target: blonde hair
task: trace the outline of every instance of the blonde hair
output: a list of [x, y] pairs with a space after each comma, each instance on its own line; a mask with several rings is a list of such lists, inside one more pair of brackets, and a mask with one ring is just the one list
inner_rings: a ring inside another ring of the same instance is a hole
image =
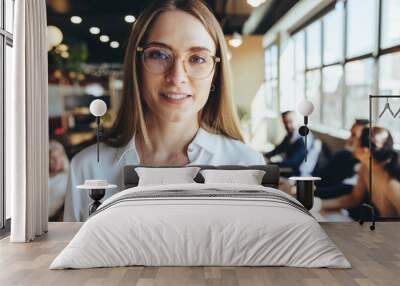
[[49, 156], [52, 152], [57, 151], [61, 154], [63, 161], [63, 167], [62, 172], [67, 172], [69, 169], [69, 161], [64, 148], [62, 144], [59, 142], [55, 140], [50, 140], [49, 143]]
[[180, 10], [188, 13], [200, 20], [211, 36], [217, 48], [217, 56], [221, 57], [221, 61], [216, 67], [214, 78], [215, 90], [210, 95], [207, 102], [199, 114], [199, 120], [202, 127], [215, 134], [220, 134], [233, 139], [243, 141], [239, 128], [238, 120], [233, 101], [231, 87], [231, 78], [228, 57], [228, 52], [222, 30], [218, 22], [213, 14], [203, 2], [199, 0], [160, 0], [155, 2], [144, 10], [135, 23], [131, 32], [124, 61], [124, 90], [120, 108], [116, 119], [105, 141], [106, 144], [113, 147], [119, 147], [127, 145], [134, 135], [139, 137], [146, 145], [151, 147], [151, 143], [148, 136], [148, 132], [144, 116], [147, 110], [145, 102], [140, 95], [140, 89], [138, 81], [140, 73], [139, 69], [140, 63], [137, 54], [137, 47], [143, 45], [147, 35], [152, 25], [159, 14], [168, 11]]

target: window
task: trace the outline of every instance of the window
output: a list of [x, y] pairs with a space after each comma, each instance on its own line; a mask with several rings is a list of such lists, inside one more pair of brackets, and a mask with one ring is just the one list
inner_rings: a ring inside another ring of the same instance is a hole
[[301, 31], [294, 36], [294, 47], [295, 53], [294, 57], [295, 69], [295, 87], [294, 91], [295, 97], [297, 102], [304, 98], [305, 94], [304, 95], [305, 89], [305, 57], [306, 59], [305, 50], [305, 31]]
[[[324, 11], [320, 17], [305, 26], [293, 35], [294, 56], [295, 90], [296, 95], [304, 93], [315, 104], [315, 110], [311, 117], [310, 123], [321, 123], [323, 126], [349, 130], [355, 119], [369, 118], [369, 94], [400, 95], [400, 0], [348, 0], [343, 2], [339, 2], [329, 11]], [[388, 128], [394, 136], [396, 144], [400, 144], [400, 132], [394, 121], [389, 118], [381, 118], [375, 123]], [[378, 113], [386, 102], [381, 100], [372, 111], [375, 119]], [[395, 111], [400, 110], [400, 100], [390, 99], [393, 103]]]
[[[400, 52], [396, 52], [398, 53], [394, 53], [381, 56], [379, 60], [379, 68], [380, 72], [379, 77], [379, 94], [384, 95], [400, 95]], [[400, 137], [399, 118], [394, 119], [386, 112], [381, 118], [376, 121], [378, 125], [389, 129], [392, 133], [395, 142], [399, 144], [400, 142]], [[395, 114], [400, 108], [400, 98], [392, 98], [388, 100], [393, 111]], [[378, 114], [382, 111], [386, 102], [384, 99], [380, 99], [378, 105]], [[375, 105], [377, 103], [374, 101]]]
[[369, 95], [373, 93], [373, 84], [374, 62], [373, 58], [369, 58], [364, 60], [355, 61], [347, 63], [345, 67], [346, 81], [345, 104], [346, 108], [345, 115], [345, 128], [350, 129], [355, 119], [362, 118], [369, 118]]
[[315, 112], [312, 113], [310, 117], [311, 122], [315, 123], [319, 123], [320, 121], [320, 91], [321, 77], [321, 73], [319, 69], [315, 70], [309, 71], [306, 74], [306, 98], [310, 100], [314, 104]]
[[295, 52], [295, 69], [296, 73], [299, 72], [304, 73], [305, 69], [305, 32], [301, 31], [295, 35], [294, 38], [294, 42], [295, 48], [294, 46]]
[[273, 45], [266, 49], [264, 57], [265, 57], [265, 78], [266, 104], [267, 109], [271, 111], [277, 111], [278, 93], [278, 48], [276, 44]]
[[[12, 59], [12, 47], [8, 45], [6, 45], [5, 56], [5, 65], [6, 63], [5, 70], [5, 93], [6, 99], [11, 93], [11, 69], [13, 64]], [[5, 219], [7, 219], [11, 217], [11, 208], [10, 210], [11, 202], [11, 194], [9, 190], [7, 188], [5, 195]]]
[[400, 5], [398, 0], [382, 0], [382, 14], [381, 37], [381, 44], [382, 48], [388, 48], [400, 44]]
[[276, 45], [272, 45], [271, 47], [265, 50], [265, 80], [267, 81], [272, 79], [276, 79], [278, 76], [278, 54], [277, 47]]
[[10, 195], [6, 191], [4, 186], [5, 184], [5, 165], [4, 156], [5, 152], [4, 147], [4, 140], [5, 124], [4, 120], [5, 110], [5, 103], [11, 91], [10, 80], [11, 69], [13, 64], [11, 55], [13, 42], [13, 24], [14, 0], [0, 0], [0, 99], [0, 119], [1, 117], [0, 126], [0, 228], [4, 228], [6, 220], [11, 216], [9, 207]]
[[374, 0], [349, 0], [347, 3], [347, 19], [348, 23], [347, 32], [347, 57], [349, 58], [373, 52], [374, 46], [376, 42], [376, 35], [375, 31], [377, 26], [376, 22], [377, 14], [376, 12], [378, 7], [377, 5], [378, 1]]
[[319, 67], [321, 64], [321, 23], [320, 21], [316, 21], [307, 28], [306, 29], [307, 48], [306, 52], [306, 56], [307, 68], [312, 68]]
[[323, 42], [324, 49], [323, 56], [323, 60], [324, 64], [330, 64], [341, 61], [343, 58], [343, 8], [337, 8], [323, 17], [323, 31], [324, 29]]
[[323, 115], [322, 122], [327, 125], [334, 127], [341, 128], [342, 124], [342, 119], [341, 115], [343, 110], [342, 105], [342, 97], [343, 75], [343, 69], [341, 65], [335, 65], [327, 67], [322, 70], [323, 84]]
[[[305, 72], [296, 74], [295, 83], [295, 97], [296, 103], [300, 102], [305, 96]], [[298, 104], [294, 105], [297, 106], [297, 105]]]
[[5, 0], [5, 30], [10, 33], [13, 33], [13, 24], [14, 6], [14, 0]]

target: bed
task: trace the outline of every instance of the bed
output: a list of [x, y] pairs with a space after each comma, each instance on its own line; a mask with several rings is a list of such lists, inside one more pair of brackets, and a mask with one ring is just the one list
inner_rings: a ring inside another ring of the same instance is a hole
[[323, 230], [311, 214], [295, 199], [277, 189], [279, 178], [279, 168], [273, 165], [259, 166], [198, 166], [202, 169], [241, 170], [257, 169], [265, 171], [261, 185], [251, 185], [232, 183], [204, 183], [201, 173], [197, 175], [194, 183], [142, 186], [138, 185], [139, 177], [135, 170], [136, 166], [126, 166], [124, 172], [125, 189], [104, 201], [97, 211], [87, 220], [72, 240], [50, 265], [50, 269], [112, 267], [136, 265], [153, 266], [273, 266], [351, 268], [350, 263]]

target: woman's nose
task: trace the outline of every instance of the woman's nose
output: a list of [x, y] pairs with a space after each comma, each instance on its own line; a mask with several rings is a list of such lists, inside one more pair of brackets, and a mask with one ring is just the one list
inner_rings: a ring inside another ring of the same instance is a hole
[[184, 62], [184, 61], [180, 59], [176, 59], [170, 69], [166, 74], [166, 80], [171, 83], [175, 84], [180, 83], [185, 83], [188, 81], [188, 77], [185, 69]]

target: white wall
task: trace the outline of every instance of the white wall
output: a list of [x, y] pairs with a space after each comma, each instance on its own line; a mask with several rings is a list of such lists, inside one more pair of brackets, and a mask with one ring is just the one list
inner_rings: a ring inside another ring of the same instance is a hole
[[[228, 45], [232, 57], [231, 58], [230, 62], [233, 80], [233, 91], [235, 102], [237, 105], [250, 111], [251, 103], [257, 91], [263, 82], [264, 76], [264, 66], [262, 42], [262, 36], [242, 36], [243, 42], [241, 46], [234, 48]], [[230, 37], [226, 37], [226, 40], [229, 41]]]
[[[231, 56], [230, 62], [233, 81], [233, 93], [235, 104], [242, 109], [250, 113], [252, 104], [256, 102], [259, 109], [261, 108], [257, 114], [263, 113], [263, 106], [265, 106], [263, 95], [260, 95], [260, 90], [264, 81], [264, 51], [262, 47], [262, 36], [254, 36], [246, 35], [242, 37], [243, 42], [241, 46], [235, 48], [228, 45]], [[253, 118], [249, 121], [245, 122], [241, 122], [241, 130], [244, 136], [245, 140], [255, 148], [261, 151], [265, 150], [266, 134], [266, 127], [259, 125], [257, 129], [261, 132], [255, 132], [253, 125]], [[230, 38], [228, 35], [225, 40], [228, 42]]]

